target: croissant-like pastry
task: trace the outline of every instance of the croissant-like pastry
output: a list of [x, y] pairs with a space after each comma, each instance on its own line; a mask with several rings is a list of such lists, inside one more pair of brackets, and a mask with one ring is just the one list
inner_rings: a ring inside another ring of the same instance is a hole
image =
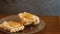
[[11, 21], [7, 22], [8, 21], [4, 21], [1, 25], [0, 23], [0, 28], [4, 28], [2, 29], [7, 30], [11, 32], [17, 32], [21, 30], [24, 30], [25, 26], [24, 28], [24, 25], [20, 24], [21, 23]]
[[37, 16], [33, 14], [26, 12], [22, 13], [19, 13], [18, 15], [21, 20], [24, 24], [24, 25], [28, 25], [32, 24], [36, 25], [40, 23], [40, 18]]

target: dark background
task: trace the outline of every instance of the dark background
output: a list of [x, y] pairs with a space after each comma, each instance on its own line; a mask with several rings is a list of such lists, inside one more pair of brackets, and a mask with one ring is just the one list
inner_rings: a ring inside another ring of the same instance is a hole
[[34, 14], [46, 16], [59, 16], [60, 14], [60, 3], [59, 5], [60, 1], [60, 0], [0, 0], [0, 14], [18, 14], [20, 12], [24, 12], [25, 11], [30, 12]]

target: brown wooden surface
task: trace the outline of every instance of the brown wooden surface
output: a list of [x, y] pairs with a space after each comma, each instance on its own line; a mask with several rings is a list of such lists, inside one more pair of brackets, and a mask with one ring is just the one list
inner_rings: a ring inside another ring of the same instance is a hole
[[[60, 34], [60, 17], [58, 16], [40, 16], [41, 19], [45, 21], [46, 25], [46, 26], [43, 30], [33, 34]], [[5, 17], [8, 16], [10, 15], [8, 15], [0, 14], [0, 19]], [[5, 33], [1, 31], [0, 30], [0, 34], [7, 34]]]

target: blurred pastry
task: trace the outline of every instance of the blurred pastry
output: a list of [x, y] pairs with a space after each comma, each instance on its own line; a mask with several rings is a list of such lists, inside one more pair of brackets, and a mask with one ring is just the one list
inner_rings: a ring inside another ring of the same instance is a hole
[[26, 12], [22, 13], [19, 13], [18, 15], [21, 20], [24, 24], [24, 25], [28, 25], [32, 24], [36, 25], [40, 23], [40, 18], [37, 16], [33, 14]]
[[17, 32], [23, 30], [24, 30], [25, 26], [27, 26], [31, 24], [36, 25], [40, 23], [40, 18], [37, 16], [33, 14], [26, 12], [22, 13], [19, 13], [18, 15], [21, 21], [21, 22], [8, 21], [4, 21], [1, 25], [0, 23], [0, 28], [4, 28], [2, 29], [7, 30], [11, 32]]
[[17, 22], [12, 21], [6, 22], [8, 21], [4, 21], [1, 25], [0, 23], [0, 28], [4, 28], [2, 29], [7, 30], [11, 32], [17, 32], [21, 30], [24, 30], [25, 27], [23, 27], [25, 26]]

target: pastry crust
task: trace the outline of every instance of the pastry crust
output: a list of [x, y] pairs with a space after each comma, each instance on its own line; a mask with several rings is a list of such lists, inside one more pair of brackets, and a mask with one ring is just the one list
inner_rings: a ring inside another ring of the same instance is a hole
[[[5, 30], [7, 30], [11, 32], [17, 32], [24, 29], [24, 25], [21, 24], [17, 22], [9, 21], [10, 22], [4, 21], [0, 26], [2, 28]], [[2, 27], [3, 26], [5, 27]]]
[[24, 25], [28, 25], [32, 24], [36, 25], [40, 23], [40, 18], [37, 16], [33, 14], [26, 12], [22, 13], [19, 13], [18, 15], [20, 18], [23, 23], [24, 21]]

